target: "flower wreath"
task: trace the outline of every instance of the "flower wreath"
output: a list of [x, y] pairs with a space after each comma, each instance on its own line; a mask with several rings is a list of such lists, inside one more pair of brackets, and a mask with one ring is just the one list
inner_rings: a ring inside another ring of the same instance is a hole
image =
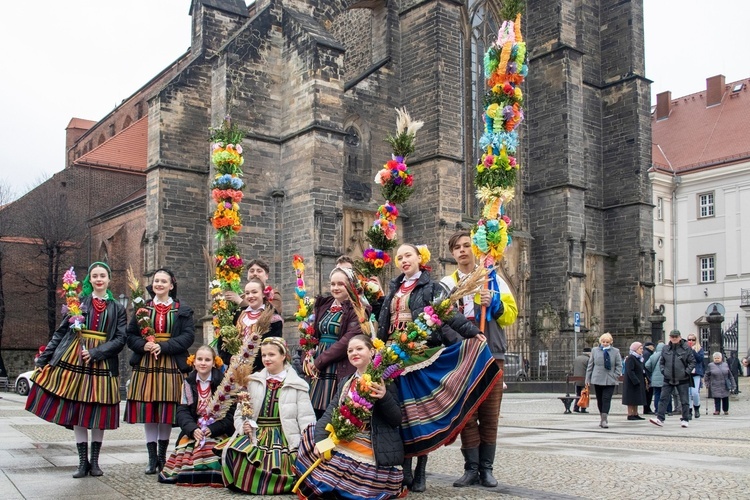
[[[215, 355], [214, 360], [214, 367], [218, 368], [219, 370], [224, 365], [223, 361], [221, 357], [217, 355]], [[186, 361], [189, 366], [193, 367], [195, 359], [195, 354], [192, 354], [188, 356]]]

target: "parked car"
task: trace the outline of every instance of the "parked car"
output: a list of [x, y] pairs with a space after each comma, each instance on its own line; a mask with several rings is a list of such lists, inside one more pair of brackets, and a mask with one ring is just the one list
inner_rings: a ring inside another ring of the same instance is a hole
[[503, 368], [505, 380], [521, 381], [525, 381], [529, 378], [524, 368], [523, 359], [521, 354], [507, 353], [505, 354], [504, 369]]
[[29, 391], [33, 384], [31, 380], [31, 376], [34, 372], [33, 369], [32, 371], [28, 371], [21, 374], [16, 378], [15, 385], [15, 390], [18, 394], [23, 396], [28, 395]]

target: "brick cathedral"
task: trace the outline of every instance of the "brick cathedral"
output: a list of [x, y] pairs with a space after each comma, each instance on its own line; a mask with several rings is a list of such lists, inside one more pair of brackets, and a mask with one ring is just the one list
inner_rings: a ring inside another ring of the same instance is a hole
[[[302, 254], [308, 263], [308, 288], [320, 293], [338, 255], [361, 256], [367, 230], [382, 199], [372, 178], [391, 153], [384, 137], [395, 129], [395, 107], [405, 107], [414, 118], [425, 122], [410, 162], [417, 191], [401, 210], [400, 241], [428, 244], [433, 254], [433, 274], [439, 277], [454, 269], [446, 241], [457, 228], [468, 227], [478, 218], [472, 183], [481, 124], [482, 55], [499, 30], [498, 0], [258, 0], [248, 7], [243, 0], [193, 0], [188, 7], [192, 28], [191, 48], [99, 122], [74, 119], [68, 129], [66, 169], [3, 211], [21, 215], [43, 191], [76, 193], [73, 211], [88, 224], [75, 250], [63, 255], [63, 267], [74, 265], [82, 276], [89, 261], [106, 258], [113, 268], [113, 292], [126, 294], [124, 272], [130, 264], [146, 277], [162, 265], [176, 270], [180, 296], [204, 318], [209, 302], [207, 287], [210, 272], [203, 255], [215, 245], [209, 219], [210, 148], [207, 131], [228, 115], [245, 130], [245, 197], [242, 203], [244, 228], [238, 241], [245, 258], [261, 257], [271, 263], [271, 282], [282, 290], [287, 316], [294, 311], [292, 253]], [[526, 89], [526, 119], [521, 135], [521, 175], [511, 213], [516, 230], [501, 271], [517, 295], [520, 321], [509, 330], [509, 352], [518, 352], [535, 366], [539, 350], [573, 351], [573, 311], [583, 313], [579, 349], [605, 331], [614, 333], [618, 345], [648, 335], [653, 279], [651, 190], [646, 173], [651, 163], [650, 82], [645, 78], [642, 2], [613, 0], [528, 0], [523, 22], [530, 60]], [[3, 349], [34, 350], [47, 339], [46, 324], [22, 317], [9, 289]], [[20, 260], [25, 252], [20, 228], [12, 250]], [[101, 186], [96, 201], [79, 202], [94, 186]], [[568, 371], [567, 354], [551, 367]], [[11, 276], [5, 286], [19, 285]]]

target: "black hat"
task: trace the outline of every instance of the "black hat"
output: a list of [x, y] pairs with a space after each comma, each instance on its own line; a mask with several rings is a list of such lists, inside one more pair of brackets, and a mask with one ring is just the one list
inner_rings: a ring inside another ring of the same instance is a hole
[[675, 330], [670, 331], [669, 337], [681, 337], [681, 335], [680, 331], [675, 329]]
[[585, 353], [589, 353], [593, 350], [589, 347], [585, 347], [584, 349], [583, 347], [583, 352]]

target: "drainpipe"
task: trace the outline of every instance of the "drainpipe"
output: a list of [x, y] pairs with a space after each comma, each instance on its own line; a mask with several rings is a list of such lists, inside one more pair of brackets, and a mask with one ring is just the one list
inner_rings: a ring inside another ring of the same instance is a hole
[[657, 147], [665, 159], [672, 173], [671, 209], [671, 233], [672, 267], [673, 272], [672, 275], [673, 291], [672, 295], [673, 309], [673, 329], [679, 329], [677, 323], [677, 299], [676, 295], [677, 273], [677, 250], [676, 239], [677, 235], [676, 212], [676, 192], [682, 181], [681, 177], [677, 175], [668, 158], [659, 144]]
[[677, 299], [676, 295], [677, 275], [677, 246], [676, 241], [677, 235], [676, 212], [676, 192], [681, 182], [681, 178], [673, 173], [673, 184], [671, 196], [671, 224], [672, 254], [673, 274], [672, 278], [673, 288], [673, 322], [674, 326], [673, 329], [679, 329], [677, 323], [678, 314], [677, 313]]

